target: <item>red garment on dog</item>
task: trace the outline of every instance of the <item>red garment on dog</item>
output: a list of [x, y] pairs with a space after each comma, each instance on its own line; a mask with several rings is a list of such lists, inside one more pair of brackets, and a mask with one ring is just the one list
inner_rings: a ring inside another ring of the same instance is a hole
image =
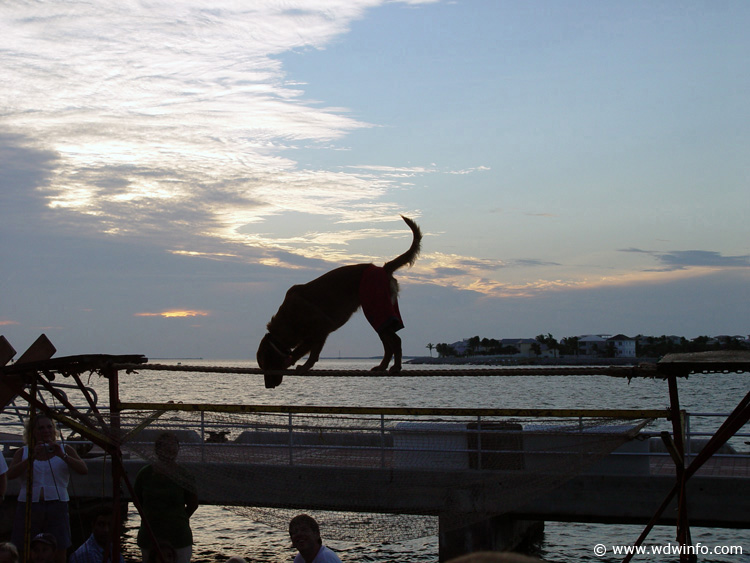
[[386, 329], [397, 331], [404, 328], [397, 301], [391, 293], [390, 275], [381, 267], [371, 265], [363, 273], [360, 284], [359, 291], [360, 302], [364, 313], [368, 321], [378, 333]]

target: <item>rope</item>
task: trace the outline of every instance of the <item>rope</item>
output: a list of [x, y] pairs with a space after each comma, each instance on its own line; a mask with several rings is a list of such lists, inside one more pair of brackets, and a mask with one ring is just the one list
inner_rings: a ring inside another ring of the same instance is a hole
[[[365, 370], [347, 370], [317, 369], [304, 373], [288, 370], [267, 372], [287, 376], [310, 377], [452, 377], [515, 376], [562, 376], [601, 375], [631, 379], [636, 377], [663, 378], [662, 374], [657, 371], [656, 364], [640, 364], [633, 366], [586, 366], [544, 367], [448, 369], [420, 370], [404, 370], [395, 374]], [[116, 364], [112, 368], [129, 372], [147, 370], [163, 371], [263, 375], [264, 371], [258, 368], [152, 364]]]

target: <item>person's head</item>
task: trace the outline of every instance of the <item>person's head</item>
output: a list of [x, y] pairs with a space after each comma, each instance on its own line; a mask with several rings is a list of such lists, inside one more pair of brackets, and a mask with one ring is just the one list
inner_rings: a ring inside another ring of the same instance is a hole
[[289, 526], [289, 533], [294, 547], [301, 553], [309, 552], [317, 550], [322, 544], [319, 526], [315, 519], [306, 514], [300, 514], [291, 519]]
[[19, 559], [19, 555], [18, 551], [16, 547], [13, 543], [9, 542], [0, 543], [0, 563], [18, 563]]
[[51, 563], [54, 561], [57, 548], [57, 542], [54, 535], [47, 533], [40, 533], [31, 540], [31, 548], [30, 559], [32, 563]]
[[179, 450], [179, 441], [176, 435], [170, 432], [162, 432], [156, 439], [154, 445], [156, 456], [161, 461], [171, 462], [176, 460]]
[[24, 442], [28, 445], [33, 437], [36, 442], [51, 442], [56, 440], [58, 436], [58, 430], [53, 420], [44, 414], [37, 414], [36, 416], [27, 418], [25, 423], [23, 436]]
[[109, 506], [103, 506], [94, 511], [91, 523], [91, 531], [96, 542], [103, 547], [109, 543], [111, 536], [111, 530], [113, 515], [113, 509]]
[[171, 543], [165, 540], [159, 540], [156, 546], [153, 546], [149, 553], [148, 559], [147, 563], [175, 563], [177, 558], [176, 550]]

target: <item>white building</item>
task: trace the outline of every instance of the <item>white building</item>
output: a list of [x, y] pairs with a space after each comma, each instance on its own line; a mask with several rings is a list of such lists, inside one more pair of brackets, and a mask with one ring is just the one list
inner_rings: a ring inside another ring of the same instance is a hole
[[593, 356], [599, 356], [605, 354], [607, 347], [607, 339], [610, 335], [585, 335], [578, 338], [578, 347], [580, 355]]
[[612, 346], [614, 353], [614, 357], [621, 357], [636, 358], [636, 339], [628, 337], [622, 334], [618, 334], [618, 335], [608, 338], [606, 342], [608, 347]]

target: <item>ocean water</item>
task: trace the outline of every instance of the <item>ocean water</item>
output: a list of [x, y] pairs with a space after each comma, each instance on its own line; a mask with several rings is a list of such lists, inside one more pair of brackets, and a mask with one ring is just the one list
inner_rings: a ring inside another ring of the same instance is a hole
[[[336, 377], [324, 378], [286, 377], [281, 387], [270, 390], [264, 388], [262, 376], [230, 374], [207, 374], [143, 370], [133, 374], [120, 373], [120, 398], [124, 401], [156, 402], [169, 400], [199, 403], [401, 407], [541, 408], [667, 408], [669, 403], [667, 384], [662, 380], [636, 379], [631, 381], [603, 376], [419, 377], [390, 378], [386, 376], [346, 378]], [[201, 506], [191, 520], [194, 537], [194, 562], [222, 561], [231, 555], [240, 555], [250, 562], [266, 563], [292, 560], [294, 554], [286, 531], [239, 515], [225, 507]], [[550, 562], [621, 561], [623, 556], [595, 556], [594, 546], [600, 544], [607, 546], [632, 544], [642, 530], [642, 526], [546, 522], [544, 540], [538, 547], [537, 555]], [[679, 382], [681, 406], [691, 413], [728, 413], [748, 391], [750, 374], [694, 375]], [[369, 542], [354, 543], [327, 541], [323, 530], [324, 541], [340, 555], [342, 561], [361, 561], [382, 563], [437, 562], [438, 541], [435, 536], [394, 543], [383, 543], [374, 538]], [[709, 547], [741, 546], [744, 555], [701, 555], [698, 561], [716, 563], [736, 563], [750, 560], [750, 530], [692, 528], [693, 541]], [[323, 360], [315, 367], [327, 369], [370, 369], [377, 360]], [[131, 507], [125, 538], [126, 557], [136, 558], [138, 553], [134, 540], [140, 518]], [[645, 544], [656, 546], [675, 545], [674, 527], [655, 527]], [[183, 360], [188, 365], [254, 367], [254, 362]], [[718, 423], [715, 419], [695, 418], [692, 430], [712, 431]], [[651, 556], [633, 560], [678, 562], [679, 556]], [[92, 380], [102, 402], [106, 402], [106, 384]], [[740, 450], [748, 452], [747, 437], [733, 439], [733, 445]], [[437, 370], [442, 366], [406, 365], [405, 370]], [[154, 360], [151, 363], [178, 363]], [[448, 372], [456, 368], [444, 366]]]

